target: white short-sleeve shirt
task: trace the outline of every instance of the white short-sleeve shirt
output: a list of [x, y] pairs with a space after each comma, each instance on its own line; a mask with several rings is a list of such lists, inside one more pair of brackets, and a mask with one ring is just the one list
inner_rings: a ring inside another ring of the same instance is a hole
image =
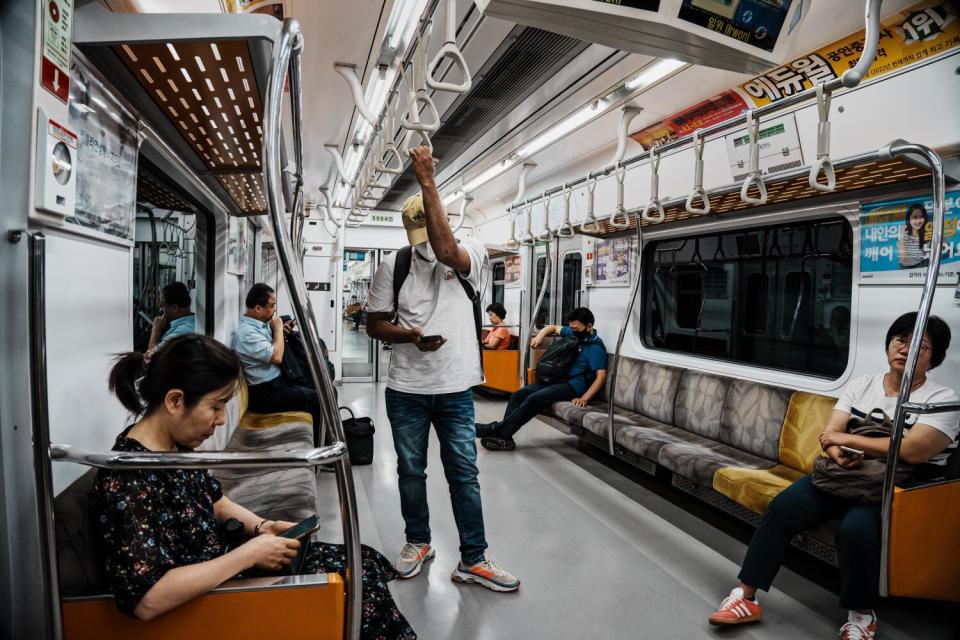
[[[483, 382], [483, 376], [472, 305], [452, 268], [440, 263], [428, 242], [413, 246], [409, 273], [398, 295], [398, 326], [405, 328], [422, 327], [424, 335], [440, 335], [448, 341], [435, 352], [422, 352], [410, 343], [393, 345], [387, 383], [389, 388], [399, 391], [418, 394], [437, 394], [461, 392]], [[367, 293], [364, 308], [369, 313], [393, 313], [393, 276], [397, 252], [382, 261]], [[486, 252], [482, 244], [466, 237], [459, 242], [470, 256], [471, 267], [468, 274], [462, 274], [475, 291], [480, 291], [487, 265]]]
[[[897, 398], [886, 395], [883, 385], [884, 374], [856, 377], [846, 385], [842, 394], [835, 406], [836, 410], [843, 411], [857, 417], [863, 417], [875, 409], [880, 409], [888, 416], [892, 418], [895, 411]], [[933, 414], [919, 416], [907, 414], [905, 436], [909, 433], [909, 427], [919, 422], [941, 431], [951, 439], [951, 443], [945, 451], [933, 457], [927, 464], [945, 465], [949, 456], [957, 451], [957, 437], [960, 432], [960, 412]], [[957, 394], [951, 389], [936, 383], [928, 378], [922, 386], [912, 391], [909, 398], [910, 402], [925, 403], [954, 402], [958, 399]]]

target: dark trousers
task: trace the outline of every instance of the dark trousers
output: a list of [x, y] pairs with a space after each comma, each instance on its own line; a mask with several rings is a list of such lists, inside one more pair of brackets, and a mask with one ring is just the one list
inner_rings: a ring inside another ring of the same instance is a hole
[[560, 383], [552, 385], [534, 383], [525, 386], [513, 393], [510, 398], [503, 418], [498, 427], [498, 432], [505, 438], [511, 438], [521, 427], [554, 402], [573, 399], [581, 395], [568, 383]]
[[814, 487], [809, 475], [798, 480], [776, 497], [771, 503], [750, 543], [739, 577], [743, 583], [765, 590], [769, 589], [782, 563], [784, 555], [793, 536], [824, 521], [840, 518], [840, 525], [837, 534], [838, 553], [841, 578], [840, 604], [842, 608], [862, 610], [875, 608], [879, 598], [878, 587], [880, 568], [881, 524], [881, 509], [879, 505], [866, 505], [856, 504], [837, 498]]
[[311, 387], [288, 384], [281, 376], [269, 381], [248, 387], [248, 410], [258, 413], [270, 413], [288, 411], [300, 411], [310, 413], [313, 420], [314, 443], [319, 447], [319, 432], [323, 417], [316, 390]]

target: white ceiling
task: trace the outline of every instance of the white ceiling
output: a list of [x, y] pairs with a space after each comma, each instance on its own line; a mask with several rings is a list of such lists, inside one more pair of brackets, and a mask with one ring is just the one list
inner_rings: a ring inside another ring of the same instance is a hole
[[[335, 62], [355, 63], [362, 72], [365, 87], [380, 49], [380, 43], [395, 0], [286, 0], [292, 16], [300, 21], [304, 34], [303, 82], [305, 178], [308, 194], [327, 183], [335, 169], [323, 145], [331, 142], [343, 149], [356, 114], [347, 83], [332, 69]], [[615, 145], [618, 115], [615, 110], [540, 153], [534, 159], [540, 165], [533, 175], [532, 191], [541, 188], [580, 167], [587, 157], [603, 163]], [[744, 75], [692, 66], [641, 95], [636, 101], [646, 109], [632, 124], [636, 130], [680, 109], [693, 104], [746, 79]], [[651, 58], [632, 54], [614, 67], [599, 73], [574, 94], [537, 118], [533, 125], [520, 130], [485, 157], [473, 163], [454, 182], [469, 180], [541, 131], [633, 74]], [[859, 0], [805, 0], [807, 15], [787, 57], [794, 57], [863, 27], [863, 2]], [[502, 210], [502, 203], [514, 197], [518, 169], [514, 169], [477, 191], [475, 205], [490, 215]], [[145, 10], [172, 12], [200, 11], [217, 12], [221, 0], [136, 0]], [[914, 4], [915, 0], [886, 0], [882, 12], [885, 16]], [[501, 21], [485, 18], [480, 30], [495, 31], [498, 38], [511, 26]], [[457, 0], [459, 19], [463, 17], [473, 0]], [[435, 18], [435, 34], [442, 28], [443, 2]], [[481, 57], [492, 51], [497, 38], [487, 38]], [[441, 37], [434, 35], [432, 50], [438, 48]], [[628, 155], [640, 149], [635, 145], [628, 150]]]

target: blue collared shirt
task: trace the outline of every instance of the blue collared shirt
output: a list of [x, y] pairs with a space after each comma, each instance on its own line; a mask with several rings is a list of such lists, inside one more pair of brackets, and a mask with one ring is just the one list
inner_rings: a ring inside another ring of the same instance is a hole
[[280, 367], [270, 362], [273, 355], [273, 334], [269, 324], [243, 314], [240, 320], [240, 324], [234, 337], [233, 348], [241, 361], [247, 381], [250, 385], [254, 385], [270, 381], [278, 377], [280, 373]]
[[195, 320], [195, 314], [190, 315], [178, 318], [170, 322], [168, 327], [164, 333], [156, 348], [160, 348], [164, 344], [174, 338], [186, 335], [190, 335], [196, 333]]
[[[595, 329], [593, 333], [582, 341], [582, 346], [577, 357], [568, 373], [569, 383], [580, 395], [584, 394], [596, 378], [596, 373], [601, 370], [606, 370], [607, 364], [607, 354], [604, 345]], [[571, 339], [576, 337], [573, 331], [569, 326], [561, 327], [560, 337]]]

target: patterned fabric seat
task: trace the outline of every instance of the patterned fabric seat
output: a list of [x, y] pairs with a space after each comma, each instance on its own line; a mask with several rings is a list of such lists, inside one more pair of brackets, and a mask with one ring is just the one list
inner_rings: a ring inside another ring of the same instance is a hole
[[688, 433], [692, 441], [666, 444], [659, 450], [657, 462], [663, 466], [678, 474], [705, 486], [712, 486], [714, 475], [719, 469], [726, 467], [734, 467], [750, 469], [761, 469], [774, 467], [775, 463], [727, 445]]
[[[604, 438], [608, 437], [609, 416], [607, 407], [600, 405], [597, 411], [586, 414], [583, 418], [582, 425], [585, 429], [595, 434]], [[614, 410], [614, 422], [615, 428], [618, 432], [621, 426], [638, 425], [642, 424], [648, 419], [638, 413], [615, 407]]]

